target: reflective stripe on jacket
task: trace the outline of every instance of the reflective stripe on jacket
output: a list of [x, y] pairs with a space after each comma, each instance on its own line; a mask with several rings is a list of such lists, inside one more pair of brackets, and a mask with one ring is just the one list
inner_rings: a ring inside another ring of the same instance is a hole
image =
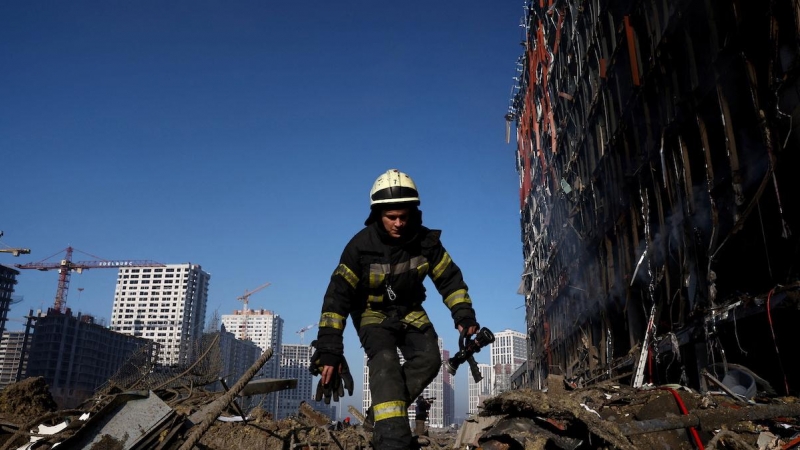
[[[417, 328], [423, 328], [431, 323], [421, 305], [427, 296], [423, 281], [428, 275], [451, 313], [455, 324], [462, 319], [475, 317], [467, 287], [461, 272], [439, 240], [441, 232], [421, 226], [415, 237], [400, 245], [392, 245], [385, 237], [381, 222], [377, 221], [367, 226], [354, 236], [346, 246], [331, 279], [324, 298], [317, 339], [319, 349], [338, 353], [342, 351], [342, 335], [348, 317], [352, 317], [356, 328], [380, 324], [385, 318], [388, 311], [399, 313], [402, 321]], [[393, 301], [388, 293], [390, 288], [396, 297]]]

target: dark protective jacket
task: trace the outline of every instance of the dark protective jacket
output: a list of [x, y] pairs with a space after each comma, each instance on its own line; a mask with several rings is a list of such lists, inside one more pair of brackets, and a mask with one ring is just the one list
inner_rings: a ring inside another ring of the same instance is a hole
[[421, 305], [427, 296], [423, 283], [425, 276], [429, 276], [449, 310], [456, 326], [464, 319], [475, 320], [475, 313], [461, 272], [439, 240], [441, 231], [428, 229], [420, 224], [411, 236], [401, 241], [390, 237], [379, 220], [370, 223], [353, 237], [344, 249], [339, 264], [331, 277], [324, 299], [318, 333], [317, 347], [320, 351], [342, 355], [343, 351], [343, 333], [348, 316], [352, 318], [356, 331], [366, 326], [381, 323], [389, 313], [401, 318], [402, 322], [423, 330], [432, 325]]

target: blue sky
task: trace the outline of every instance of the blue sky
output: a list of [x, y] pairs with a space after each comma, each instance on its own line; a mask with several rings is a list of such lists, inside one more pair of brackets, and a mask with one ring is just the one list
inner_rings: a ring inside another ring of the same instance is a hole
[[[297, 330], [318, 320], [323, 293], [345, 243], [361, 228], [368, 213], [368, 192], [376, 176], [392, 167], [410, 174], [420, 189], [425, 226], [443, 230], [442, 241], [464, 273], [481, 324], [495, 330], [524, 330], [523, 298], [516, 294], [522, 270], [515, 146], [504, 142], [506, 113], [522, 36], [519, 26], [523, 2], [385, 2], [349, 1], [333, 3], [242, 1], [228, 2], [12, 1], [0, 2], [0, 166], [3, 194], [0, 198], [0, 246], [29, 247], [33, 253], [17, 258], [0, 252], [0, 265], [40, 261], [69, 246], [104, 259], [146, 259], [166, 263], [196, 263], [212, 274], [208, 309], [226, 313], [242, 306], [235, 298], [269, 281], [272, 285], [250, 297], [250, 307], [271, 309], [285, 319], [284, 343], [300, 343]], [[94, 269], [73, 275], [67, 305], [74, 310], [110, 319], [116, 269]], [[26, 311], [53, 305], [58, 273], [24, 270], [15, 289], [24, 300], [10, 311], [8, 329], [20, 329]], [[457, 350], [457, 333], [440, 298], [430, 284], [427, 309], [447, 348]], [[351, 323], [345, 333], [346, 355], [352, 366], [359, 366], [363, 355]], [[457, 373], [457, 415], [464, 414], [468, 369]], [[360, 405], [360, 378], [356, 377], [358, 393], [344, 404]], [[488, 352], [482, 352], [477, 361], [488, 362]], [[303, 339], [307, 344], [316, 334], [314, 329]], [[74, 260], [93, 259], [77, 252]]]

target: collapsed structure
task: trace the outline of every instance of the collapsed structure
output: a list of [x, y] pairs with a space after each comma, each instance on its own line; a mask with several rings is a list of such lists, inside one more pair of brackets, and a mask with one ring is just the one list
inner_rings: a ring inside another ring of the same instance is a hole
[[524, 268], [521, 290], [526, 299], [529, 348], [528, 363], [515, 379], [516, 385], [543, 389], [548, 374], [563, 374], [570, 380], [588, 382], [617, 377], [633, 384], [679, 382], [696, 387], [704, 385], [703, 371], [731, 361], [753, 368], [781, 393], [797, 392], [800, 380], [797, 365], [787, 364], [793, 324], [798, 316], [798, 192], [791, 173], [798, 167], [798, 27], [800, 11], [794, 1], [747, 2], [540, 0], [527, 3], [523, 22], [525, 51], [517, 62], [518, 80], [506, 120], [516, 126]]

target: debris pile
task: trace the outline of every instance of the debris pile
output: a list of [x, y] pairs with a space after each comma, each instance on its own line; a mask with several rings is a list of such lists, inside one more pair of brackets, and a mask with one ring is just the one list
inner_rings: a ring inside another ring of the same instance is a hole
[[[519, 449], [691, 449], [788, 449], [800, 442], [800, 404], [795, 397], [779, 397], [767, 381], [746, 367], [733, 364], [711, 364], [701, 374], [707, 385], [702, 394], [683, 386], [646, 384], [638, 388], [613, 380], [587, 385], [582, 378], [548, 375], [546, 390], [514, 389], [484, 401], [482, 414], [465, 422], [457, 433], [431, 430], [429, 436], [418, 437], [414, 447], [431, 450], [452, 449], [514, 450]], [[136, 357], [92, 397], [74, 409], [57, 410], [44, 378], [30, 378], [6, 387], [0, 395], [0, 450], [48, 449], [54, 447], [74, 449], [147, 449], [170, 450], [251, 448], [284, 450], [307, 449], [371, 450], [372, 428], [364, 424], [365, 419], [354, 407], [349, 410], [360, 424], [334, 422], [307, 403], [301, 403], [294, 416], [276, 421], [269, 412], [257, 407], [245, 413], [240, 403], [243, 398], [297, 387], [297, 379], [252, 379], [273, 354], [269, 348], [231, 387], [219, 380], [224, 391], [210, 391], [215, 379], [209, 375], [215, 369], [213, 350], [203, 351], [194, 363], [171, 372], [135, 369]], [[215, 339], [208, 340], [212, 350]]]
[[[0, 449], [48, 449], [54, 447], [85, 449], [155, 449], [172, 450], [196, 448], [208, 449], [255, 448], [271, 450], [298, 449], [370, 449], [371, 431], [360, 424], [349, 426], [331, 422], [328, 417], [314, 410], [310, 405], [302, 404], [295, 416], [275, 421], [271, 414], [257, 407], [244, 417], [238, 414], [235, 402], [227, 403], [218, 414], [213, 406], [220, 400], [224, 403], [226, 393], [212, 392], [186, 386], [185, 389], [165, 389], [158, 391], [135, 391], [117, 392], [96, 398], [76, 410], [49, 411], [45, 408], [29, 408], [24, 410], [33, 416], [7, 414], [0, 430]], [[40, 379], [27, 379], [8, 388], [4, 393], [20, 396], [18, 403], [33, 404], [40, 394], [29, 385], [42, 386]], [[430, 437], [420, 438], [420, 445], [431, 450], [451, 448], [455, 433], [432, 433]], [[206, 428], [198, 417], [209, 417], [209, 412], [213, 418]]]
[[[239, 398], [297, 387], [297, 380], [281, 379], [252, 379], [272, 355], [270, 348], [229, 388], [224, 382], [208, 375], [216, 371], [213, 338], [194, 362], [187, 367], [166, 371], [139, 364], [136, 355], [92, 397], [74, 409], [58, 410], [44, 379], [32, 378], [7, 386], [0, 396], [0, 450], [48, 449], [53, 447], [83, 449], [154, 449], [169, 450], [250, 448], [273, 449], [308, 449], [312, 448], [369, 449], [372, 436], [369, 428], [359, 425], [352, 426], [332, 421], [308, 404], [302, 403], [296, 416], [276, 421], [269, 412], [257, 407], [244, 414]], [[420, 444], [432, 450], [450, 448], [454, 437], [451, 432], [420, 438]], [[225, 391], [215, 392], [207, 389], [219, 381]]]
[[57, 406], [50, 393], [47, 385], [45, 381], [42, 377], [32, 377], [10, 385], [0, 392], [0, 420], [14, 420], [20, 417], [34, 417], [57, 410]]
[[[417, 438], [421, 449], [481, 449], [485, 450], [580, 449], [767, 449], [790, 448], [800, 440], [800, 403], [796, 398], [768, 395], [769, 387], [760, 381], [756, 389], [737, 394], [738, 386], [720, 382], [725, 389], [702, 394], [678, 385], [633, 387], [609, 382], [578, 388], [575, 383], [560, 376], [549, 376], [547, 391], [521, 389], [509, 391], [485, 401], [480, 415], [466, 421], [457, 433], [431, 430], [429, 436]], [[167, 450], [251, 448], [268, 449], [316, 449], [371, 450], [371, 428], [362, 424], [350, 425], [331, 421], [308, 404], [302, 403], [295, 416], [278, 420], [262, 408], [254, 408], [245, 418], [240, 415], [235, 396], [245, 381], [241, 380], [227, 392], [210, 392], [190, 384], [153, 391], [111, 392], [93, 399], [75, 410], [52, 411], [53, 404], [41, 379], [28, 379], [8, 387], [0, 396], [0, 407], [8, 409], [10, 397], [23, 415], [5, 412], [0, 430], [0, 450], [19, 449], [50, 449], [57, 443], [63, 448], [92, 449], [160, 449]], [[273, 388], [286, 380], [268, 380]]]
[[507, 392], [486, 401], [481, 415], [464, 422], [453, 448], [480, 448], [485, 450], [610, 448], [617, 449], [767, 449], [790, 448], [800, 440], [800, 405], [794, 397], [767, 397], [756, 395], [753, 400], [723, 392], [710, 391], [706, 396], [681, 386], [650, 386], [640, 389], [612, 383], [603, 383], [591, 387], [571, 390], [562, 377], [552, 376], [547, 380], [551, 388], [546, 392], [524, 389]]

